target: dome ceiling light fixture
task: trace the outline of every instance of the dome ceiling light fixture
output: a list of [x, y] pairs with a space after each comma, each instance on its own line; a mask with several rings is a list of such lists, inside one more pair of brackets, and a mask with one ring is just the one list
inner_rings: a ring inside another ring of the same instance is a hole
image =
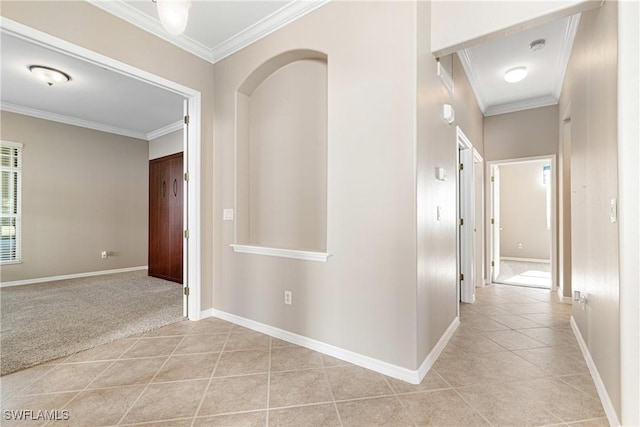
[[174, 35], [179, 35], [183, 33], [186, 27], [189, 15], [189, 11], [191, 7], [191, 0], [151, 0], [157, 4], [158, 15], [162, 25], [166, 31]]
[[66, 83], [71, 79], [69, 75], [62, 71], [50, 67], [39, 65], [32, 65], [28, 67], [28, 68], [33, 75], [44, 82], [50, 86], [57, 84]]
[[533, 41], [532, 41], [529, 46], [530, 50], [536, 52], [534, 51], [538, 51], [542, 49], [546, 46], [546, 40], [544, 39], [538, 39]]
[[504, 80], [509, 83], [515, 83], [520, 81], [524, 79], [527, 75], [527, 68], [524, 66], [519, 66], [510, 69], [505, 72], [504, 76]]

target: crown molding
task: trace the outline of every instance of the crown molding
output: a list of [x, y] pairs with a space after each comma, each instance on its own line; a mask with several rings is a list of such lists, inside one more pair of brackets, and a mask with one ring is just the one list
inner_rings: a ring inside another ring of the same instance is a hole
[[0, 110], [25, 115], [37, 118], [85, 128], [119, 135], [138, 139], [147, 140], [146, 134], [141, 132], [107, 125], [95, 122], [75, 118], [45, 111], [31, 108], [9, 103], [2, 102], [0, 105]]
[[169, 33], [164, 29], [159, 21], [131, 6], [122, 0], [86, 0], [91, 4], [156, 36], [209, 62], [213, 62], [211, 50], [204, 45], [194, 40], [183, 34], [179, 35], [173, 35]]
[[146, 139], [150, 141], [152, 140], [183, 129], [184, 123], [182, 120], [176, 122], [155, 130], [146, 134]]
[[485, 101], [482, 97], [480, 88], [482, 87], [479, 75], [476, 71], [475, 67], [471, 58], [471, 54], [469, 48], [463, 49], [457, 52], [458, 56], [469, 81], [471, 87], [474, 93], [479, 107], [482, 113], [484, 114], [487, 108]]
[[543, 107], [558, 104], [558, 99], [552, 95], [546, 95], [539, 97], [533, 98], [497, 105], [489, 106], [484, 113], [485, 117], [519, 111], [530, 109]]
[[561, 47], [559, 51], [556, 63], [556, 82], [554, 90], [554, 94], [557, 99], [560, 98], [565, 76], [572, 50], [574, 41], [580, 21], [581, 14], [577, 14], [569, 17], [569, 19], [564, 34]]
[[330, 0], [314, 0], [310, 1], [300, 0], [294, 0], [256, 23], [233, 36], [212, 49], [212, 62], [215, 63], [242, 49], [307, 14], [327, 4]]
[[214, 63], [223, 59], [266, 36], [299, 18], [328, 3], [331, 0], [294, 0], [273, 13], [216, 46], [211, 48], [183, 34], [175, 36], [169, 33], [163, 28], [159, 21], [129, 5], [123, 0], [86, 0], [95, 6], [185, 50], [209, 62]]

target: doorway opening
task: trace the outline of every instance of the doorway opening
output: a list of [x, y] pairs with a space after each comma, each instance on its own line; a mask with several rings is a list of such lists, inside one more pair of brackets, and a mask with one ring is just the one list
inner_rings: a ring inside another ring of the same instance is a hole
[[201, 113], [201, 92], [124, 63], [19, 23], [3, 18], [2, 25], [3, 32], [20, 38], [49, 49], [89, 63], [130, 78], [162, 89], [181, 96], [184, 100], [185, 119], [183, 148], [184, 154], [184, 168], [185, 178], [181, 184], [184, 191], [184, 227], [183, 286], [184, 290], [183, 305], [183, 314], [191, 320], [199, 320], [201, 316], [201, 305], [200, 296], [201, 280], [200, 265], [201, 261], [200, 222], [200, 179], [201, 137], [200, 133]]
[[488, 208], [490, 250], [489, 255], [490, 282], [511, 285], [532, 287], [556, 290], [557, 276], [556, 255], [556, 208], [555, 155], [530, 158], [488, 162], [488, 193], [490, 197]]
[[482, 216], [482, 208], [484, 201], [484, 196], [482, 190], [482, 183], [483, 159], [461, 129], [457, 126], [457, 157], [458, 161], [457, 188], [458, 235], [457, 242], [458, 285], [459, 301], [472, 304], [475, 300], [475, 288], [484, 286], [483, 252], [482, 246], [484, 231]]

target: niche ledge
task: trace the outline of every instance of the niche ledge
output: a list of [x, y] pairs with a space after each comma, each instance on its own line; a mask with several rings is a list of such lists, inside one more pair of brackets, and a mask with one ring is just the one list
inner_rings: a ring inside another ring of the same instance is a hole
[[328, 257], [332, 255], [328, 254], [330, 253], [287, 249], [273, 248], [267, 247], [246, 245], [232, 244], [231, 246], [236, 253], [243, 253], [261, 255], [271, 256], [320, 262], [327, 262]]

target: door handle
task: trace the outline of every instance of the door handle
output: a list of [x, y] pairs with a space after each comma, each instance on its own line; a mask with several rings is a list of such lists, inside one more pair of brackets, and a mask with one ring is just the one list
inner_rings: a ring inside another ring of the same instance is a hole
[[166, 187], [166, 181], [163, 180], [162, 189], [162, 197], [165, 197]]
[[173, 187], [174, 197], [177, 197], [177, 179], [174, 179]]

